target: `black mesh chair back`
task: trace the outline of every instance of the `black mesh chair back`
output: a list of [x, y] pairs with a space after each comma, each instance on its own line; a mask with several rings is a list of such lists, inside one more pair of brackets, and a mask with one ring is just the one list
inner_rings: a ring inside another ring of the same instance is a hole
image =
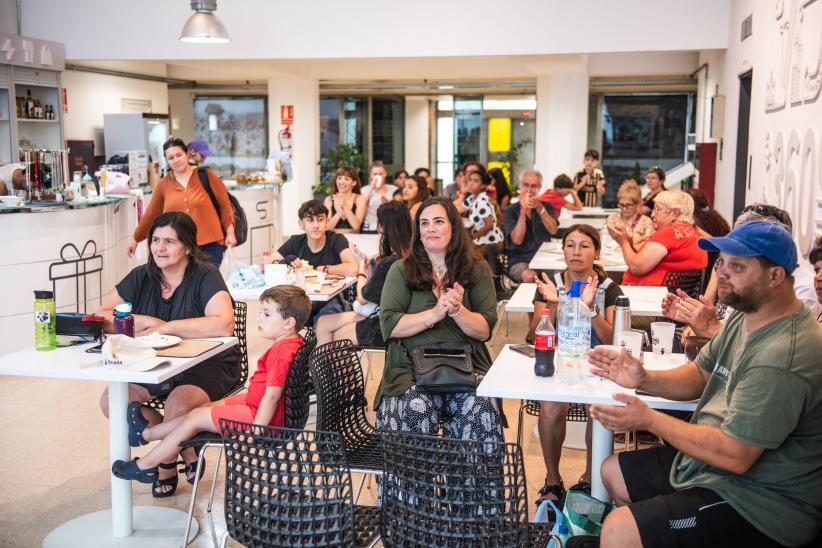
[[284, 390], [284, 410], [285, 414], [284, 423], [286, 427], [300, 429], [305, 427], [309, 414], [310, 406], [309, 397], [311, 393], [311, 384], [309, 372], [309, 358], [316, 346], [316, 335], [313, 329], [309, 328], [303, 338], [303, 345], [297, 352], [294, 357], [286, 379]]
[[339, 434], [333, 432], [311, 431], [261, 426], [221, 419], [220, 425], [227, 462], [226, 471], [224, 511], [228, 535], [245, 546], [346, 546], [361, 545], [376, 537], [378, 518], [377, 509], [362, 509], [353, 505], [351, 476], [347, 468], [343, 441]]
[[[239, 392], [245, 388], [245, 384], [248, 378], [249, 367], [247, 343], [247, 303], [236, 300], [233, 304], [234, 312], [234, 331], [233, 336], [237, 337], [238, 341], [238, 348], [241, 354], [241, 366], [240, 377], [237, 383], [222, 398]], [[155, 409], [163, 409], [164, 405], [165, 397], [157, 397], [142, 404]]]
[[338, 432], [343, 436], [347, 451], [351, 452], [373, 441], [374, 429], [367, 419], [366, 414], [367, 403], [364, 392], [364, 382], [361, 365], [356, 349], [349, 340], [341, 340], [318, 346], [310, 357], [310, 370], [317, 396], [317, 429]]
[[662, 281], [662, 285], [667, 287], [670, 293], [674, 293], [679, 288], [693, 298], [697, 298], [701, 291], [703, 277], [705, 274], [705, 270], [699, 269], [691, 270], [676, 270], [668, 271]]
[[381, 539], [384, 546], [390, 546], [519, 547], [529, 545], [528, 511], [525, 474], [521, 450], [517, 444], [469, 441], [433, 436], [383, 431], [381, 435], [384, 451], [384, 471], [382, 487]]

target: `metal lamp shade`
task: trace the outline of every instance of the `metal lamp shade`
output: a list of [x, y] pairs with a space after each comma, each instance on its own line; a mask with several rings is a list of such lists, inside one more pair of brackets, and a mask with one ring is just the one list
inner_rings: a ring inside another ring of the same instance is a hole
[[223, 22], [212, 13], [208, 12], [198, 11], [191, 15], [183, 27], [179, 40], [184, 42], [199, 43], [225, 43], [230, 42], [230, 38]]

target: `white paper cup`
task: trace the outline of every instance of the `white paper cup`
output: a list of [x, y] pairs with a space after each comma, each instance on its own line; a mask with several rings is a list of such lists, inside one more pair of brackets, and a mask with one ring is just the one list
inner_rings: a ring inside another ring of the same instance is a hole
[[667, 355], [672, 353], [673, 340], [676, 327], [674, 323], [666, 322], [652, 322], [651, 327], [652, 343], [653, 353], [658, 356]]
[[643, 337], [642, 333], [630, 331], [624, 331], [617, 335], [617, 340], [615, 343], [626, 348], [629, 354], [635, 358], [639, 359], [641, 354], [642, 348]]
[[266, 264], [264, 268], [265, 269], [264, 274], [266, 286], [272, 286], [287, 284], [288, 265], [282, 264]]

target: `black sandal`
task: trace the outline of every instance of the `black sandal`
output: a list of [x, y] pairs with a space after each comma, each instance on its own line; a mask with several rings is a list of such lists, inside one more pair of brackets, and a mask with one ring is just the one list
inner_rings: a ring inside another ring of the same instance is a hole
[[[163, 479], [159, 478], [159, 472], [158, 472], [152, 485], [152, 496], [155, 498], [166, 498], [175, 494], [178, 484], [178, 475], [176, 474], [172, 477]], [[172, 469], [176, 469], [178, 462], [172, 463], [160, 463], [157, 467], [167, 470]], [[167, 491], [159, 490], [159, 488], [168, 486], [172, 488]]]
[[[187, 464], [186, 465], [184, 461], [177, 464], [185, 464], [184, 468], [179, 470], [180, 473], [185, 473], [187, 482], [192, 485], [194, 484], [194, 480], [197, 468], [197, 460]], [[205, 470], [206, 462], [204, 458], [203, 458], [199, 476], [198, 480], [201, 480], [204, 474]]]
[[[539, 496], [536, 502], [537, 507], [545, 500], [550, 499], [555, 503], [558, 508], [562, 508], [565, 492], [564, 485], [562, 481], [558, 484], [549, 485], [546, 480], [543, 486], [538, 493]], [[553, 514], [553, 509], [549, 509], [549, 522], [554, 522], [556, 518], [550, 519]], [[555, 500], [551, 499], [551, 498], [552, 494], [557, 499]]]
[[582, 477], [578, 482], [569, 488], [568, 491], [572, 491], [570, 490], [586, 493], [590, 495], [591, 491], [591, 486], [590, 482], [582, 480], [584, 479]]

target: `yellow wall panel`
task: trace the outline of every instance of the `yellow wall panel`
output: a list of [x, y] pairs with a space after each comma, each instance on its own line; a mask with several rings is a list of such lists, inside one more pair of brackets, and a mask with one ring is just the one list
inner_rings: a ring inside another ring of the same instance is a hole
[[511, 149], [511, 118], [488, 118], [488, 151], [493, 152], [505, 152]]

